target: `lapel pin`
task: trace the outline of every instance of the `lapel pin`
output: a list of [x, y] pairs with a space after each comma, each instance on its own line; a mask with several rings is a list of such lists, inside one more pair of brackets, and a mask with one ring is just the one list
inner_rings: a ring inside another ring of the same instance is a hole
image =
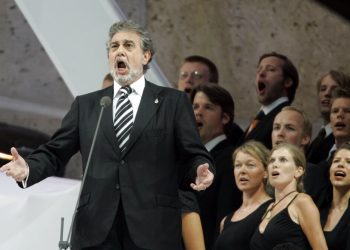
[[158, 102], [158, 98], [156, 98], [154, 102], [156, 104], [158, 104], [159, 100]]

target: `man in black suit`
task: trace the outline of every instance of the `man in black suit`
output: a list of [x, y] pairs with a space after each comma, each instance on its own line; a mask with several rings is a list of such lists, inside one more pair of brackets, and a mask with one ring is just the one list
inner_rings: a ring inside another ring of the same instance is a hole
[[258, 114], [247, 129], [241, 139], [241, 144], [245, 141], [253, 139], [262, 142], [267, 147], [272, 148], [271, 139], [272, 126], [275, 117], [281, 110], [285, 106], [289, 105], [293, 102], [299, 81], [298, 73], [296, 68], [290, 60], [284, 55], [275, 52], [271, 52], [261, 56], [259, 60], [255, 83], [256, 90], [259, 103], [262, 105]]
[[343, 144], [350, 141], [350, 80], [343, 86], [349, 86], [346, 88], [336, 87], [332, 92], [332, 99], [330, 113], [330, 120], [333, 136], [334, 134], [335, 142], [330, 151], [326, 160], [322, 161], [313, 167], [311, 168], [307, 168], [305, 181], [305, 190], [313, 199], [318, 207], [321, 208], [330, 204], [332, 192], [332, 186], [329, 177], [329, 169], [333, 160], [333, 153]]
[[[72, 249], [107, 250], [114, 249], [121, 250], [136, 250], [145, 249], [160, 250], [169, 249], [176, 250], [181, 249], [181, 205], [178, 198], [178, 189], [191, 187], [196, 190], [204, 190], [212, 183], [214, 170], [211, 161], [211, 157], [206, 150], [200, 140], [191, 106], [185, 93], [175, 90], [157, 86], [145, 80], [144, 74], [154, 53], [152, 41], [147, 32], [131, 21], [123, 21], [112, 25], [109, 32], [108, 55], [111, 73], [115, 85], [95, 92], [77, 97], [73, 103], [70, 110], [63, 120], [62, 125], [49, 142], [41, 146], [25, 160], [12, 148], [13, 162], [2, 166], [1, 171], [28, 186], [32, 185], [53, 174], [59, 169], [63, 168], [71, 156], [80, 150], [85, 168], [100, 110], [100, 98], [107, 96], [113, 99], [113, 105], [107, 107], [102, 118], [100, 130], [96, 140], [96, 146], [91, 158], [91, 163], [82, 192], [72, 237]], [[120, 125], [119, 118], [120, 105], [117, 101], [122, 101], [126, 108], [127, 119], [129, 126]], [[120, 138], [119, 133], [124, 133], [125, 137]]]
[[312, 142], [307, 151], [307, 160], [312, 163], [316, 164], [327, 159], [330, 150], [334, 144], [334, 138], [330, 122], [330, 108], [332, 97], [332, 91], [338, 86], [342, 88], [347, 87], [345, 83], [349, 82], [350, 77], [340, 71], [330, 70], [317, 81], [318, 102], [321, 115], [323, 119], [324, 124], [318, 134]]
[[205, 192], [198, 194], [198, 200], [200, 211], [200, 215], [202, 223], [206, 249], [212, 249], [215, 241], [219, 233], [219, 225], [222, 218], [239, 207], [242, 201], [242, 194], [236, 186], [233, 174], [233, 167], [232, 156], [234, 148], [227, 139], [227, 135], [231, 131], [234, 114], [234, 102], [229, 92], [220, 86], [213, 84], [202, 84], [193, 89], [191, 95], [191, 99], [194, 112], [201, 139], [207, 149], [213, 158], [216, 169], [216, 177], [212, 185]]
[[[219, 73], [217, 68], [215, 64], [209, 59], [205, 57], [197, 55], [192, 55], [185, 58], [179, 70], [179, 77], [177, 85], [178, 90], [183, 91], [187, 93], [190, 98], [191, 93], [194, 88], [202, 84], [212, 83], [215, 84], [219, 84]], [[227, 136], [230, 143], [235, 147], [238, 143], [243, 134], [243, 131], [239, 125], [234, 122], [233, 121], [231, 130]]]

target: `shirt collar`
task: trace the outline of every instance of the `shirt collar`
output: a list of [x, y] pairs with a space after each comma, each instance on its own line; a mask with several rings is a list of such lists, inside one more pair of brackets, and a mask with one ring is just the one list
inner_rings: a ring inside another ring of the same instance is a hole
[[289, 97], [284, 96], [282, 97], [281, 97], [276, 100], [268, 105], [264, 106], [261, 107], [261, 109], [264, 113], [266, 115], [274, 109], [281, 104], [289, 101], [288, 98]]
[[[145, 86], [145, 78], [143, 74], [140, 78], [131, 84], [130, 83], [130, 87], [133, 89], [133, 93], [138, 94], [136, 95], [142, 96]], [[119, 92], [119, 91], [122, 86], [118, 83], [115, 80], [114, 82], [114, 97], [116, 97]]]
[[324, 126], [325, 131], [326, 133], [325, 137], [326, 137], [332, 133], [331, 123], [328, 123], [328, 124]]
[[214, 138], [205, 144], [205, 148], [209, 151], [210, 151], [218, 144], [222, 141], [226, 139], [228, 137], [224, 134], [220, 135]]
[[328, 154], [327, 160], [332, 160], [329, 158], [331, 158], [333, 154], [337, 149], [336, 143], [335, 145], [334, 143]]

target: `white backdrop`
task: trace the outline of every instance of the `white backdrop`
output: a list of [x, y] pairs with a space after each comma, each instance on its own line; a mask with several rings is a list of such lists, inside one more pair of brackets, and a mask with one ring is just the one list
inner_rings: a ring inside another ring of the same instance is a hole
[[0, 250], [58, 250], [58, 244], [60, 236], [60, 229], [61, 217], [65, 217], [64, 240], [66, 240], [80, 185], [80, 181], [53, 177], [48, 178], [37, 184], [26, 189], [22, 189], [17, 185], [13, 179], [6, 176], [0, 172]]

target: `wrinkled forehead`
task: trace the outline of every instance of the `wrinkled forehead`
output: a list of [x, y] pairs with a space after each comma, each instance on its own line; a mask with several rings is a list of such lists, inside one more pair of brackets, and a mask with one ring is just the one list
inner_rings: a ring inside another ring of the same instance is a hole
[[112, 43], [116, 43], [133, 42], [136, 44], [141, 44], [141, 39], [139, 34], [135, 32], [129, 31], [119, 31], [114, 34], [110, 41]]

